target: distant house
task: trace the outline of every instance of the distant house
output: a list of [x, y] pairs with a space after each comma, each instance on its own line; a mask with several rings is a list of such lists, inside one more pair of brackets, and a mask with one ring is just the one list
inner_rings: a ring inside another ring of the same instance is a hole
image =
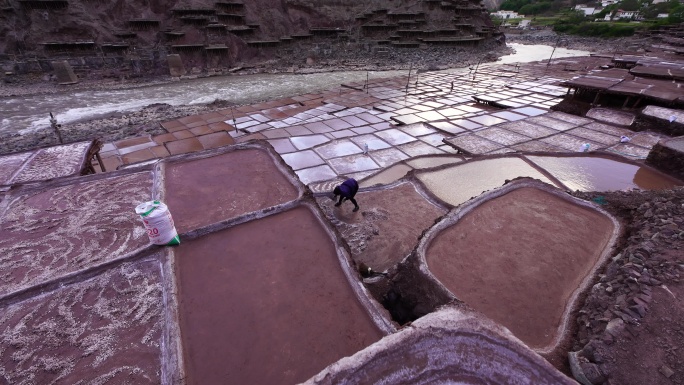
[[508, 11], [500, 10], [498, 11], [490, 14], [491, 16], [496, 17], [502, 19], [523, 18], [524, 18], [524, 15], [521, 15], [514, 11]]
[[653, 0], [652, 3], [652, 4], [656, 4], [663, 3], [667, 2], [669, 0]]
[[592, 14], [597, 13], [601, 10], [594, 7], [589, 7], [584, 4], [580, 4], [575, 6], [575, 10], [583, 12], [585, 16], [594, 15]]
[[667, 18], [669, 17], [669, 13], [659, 13], [657, 16], [657, 18]]
[[[603, 8], [610, 5], [615, 4], [619, 2], [618, 0], [602, 0], [601, 4]], [[668, 0], [663, 0], [666, 1]]]
[[634, 19], [638, 17], [640, 12], [636, 11], [627, 11], [620, 9], [614, 14], [613, 20], [620, 19]]

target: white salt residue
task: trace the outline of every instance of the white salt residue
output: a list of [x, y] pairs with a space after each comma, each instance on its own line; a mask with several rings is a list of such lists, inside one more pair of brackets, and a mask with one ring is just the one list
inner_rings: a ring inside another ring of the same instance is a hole
[[[100, 384], [111, 383], [156, 384], [160, 382], [159, 372], [161, 367], [159, 346], [162, 324], [161, 272], [155, 260], [136, 264], [132, 263], [107, 271], [98, 276], [10, 306], [0, 310], [0, 373], [9, 383], [21, 385], [36, 384]], [[129, 308], [146, 308], [146, 317], [134, 318], [129, 316]]]
[[147, 245], [148, 238], [139, 231], [140, 223], [133, 210], [138, 203], [150, 199], [150, 173], [138, 173], [125, 176], [100, 180], [91, 183], [60, 187], [17, 199], [10, 204], [4, 216], [0, 220], [2, 227], [0, 231], [0, 293], [6, 293], [119, 257]]
[[33, 153], [31, 152], [25, 152], [27, 153], [14, 154], [12, 155], [0, 156], [0, 185], [4, 184], [8, 184], [11, 177], [19, 168]]
[[92, 142], [80, 142], [71, 144], [46, 148], [40, 151], [34, 159], [17, 175], [10, 181], [13, 183], [21, 183], [44, 180], [78, 174]]

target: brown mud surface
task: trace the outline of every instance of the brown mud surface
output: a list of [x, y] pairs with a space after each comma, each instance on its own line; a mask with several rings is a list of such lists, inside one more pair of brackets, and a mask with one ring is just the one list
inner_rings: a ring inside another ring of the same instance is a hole
[[418, 193], [413, 183], [407, 182], [392, 188], [358, 193], [356, 197], [360, 207], [358, 212], [351, 212], [352, 204], [346, 202], [340, 207], [334, 207], [334, 201], [326, 197], [318, 197], [317, 202], [330, 222], [334, 224], [351, 249], [353, 259], [357, 262], [362, 262], [376, 271], [385, 271], [399, 262], [408, 255], [415, 246], [421, 233], [432, 225], [436, 219], [448, 211], [428, 201]]
[[304, 381], [340, 358], [351, 355], [380, 339], [382, 335], [358, 300], [344, 274], [336, 253], [335, 244], [308, 207], [299, 207], [262, 219], [256, 220], [182, 244], [176, 250], [180, 323], [188, 384], [232, 383], [239, 384], [292, 384]]
[[606, 248], [614, 229], [611, 220], [598, 212], [576, 205], [543, 191], [531, 188], [521, 188], [481, 204], [455, 224], [438, 234], [428, 247], [426, 258], [430, 270], [455, 296], [482, 313], [505, 326], [530, 347], [538, 349], [548, 348], [562, 331], [566, 309], [573, 296]]
[[236, 151], [208, 158], [167, 165], [166, 174], [166, 202], [173, 214], [177, 230], [181, 233], [293, 200], [298, 197], [298, 191], [283, 174], [266, 151], [253, 149]]
[[582, 303], [577, 317], [575, 351], [579, 351], [579, 361], [584, 373], [594, 384], [627, 385], [664, 385], [684, 383], [684, 327], [682, 323], [684, 316], [684, 285], [681, 280], [684, 269], [684, 188], [678, 187], [672, 190], [647, 192], [636, 191], [605, 193], [574, 193], [578, 197], [602, 203], [604, 209], [621, 218], [625, 224], [626, 232], [618, 252], [600, 273], [595, 284]]

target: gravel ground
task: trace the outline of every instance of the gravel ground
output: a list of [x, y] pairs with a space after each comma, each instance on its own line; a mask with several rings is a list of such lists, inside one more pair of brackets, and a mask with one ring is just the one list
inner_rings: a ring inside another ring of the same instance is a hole
[[579, 352], [580, 365], [589, 381], [594, 384], [635, 384], [684, 384], [684, 330], [681, 323], [684, 312], [682, 301], [684, 294], [684, 189], [680, 187], [672, 190], [660, 191], [638, 191], [603, 193], [574, 193], [578, 197], [596, 202], [623, 221], [626, 231], [621, 244], [580, 307], [577, 322], [577, 332], [574, 350]]

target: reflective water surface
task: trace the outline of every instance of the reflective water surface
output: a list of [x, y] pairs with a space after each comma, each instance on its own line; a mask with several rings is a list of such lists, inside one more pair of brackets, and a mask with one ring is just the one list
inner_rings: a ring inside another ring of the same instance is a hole
[[528, 156], [527, 158], [546, 170], [573, 191], [577, 190], [584, 191], [616, 191], [636, 188], [646, 190], [668, 189], [677, 186], [675, 182], [670, 178], [651, 169], [632, 164], [596, 156], [576, 157]]
[[484, 192], [503, 185], [506, 180], [511, 180], [517, 177], [531, 177], [553, 185], [553, 183], [540, 172], [521, 159], [516, 157], [506, 158], [489, 159], [459, 164], [442, 170], [419, 173], [417, 177], [433, 194], [443, 201], [452, 205], [457, 206]]

